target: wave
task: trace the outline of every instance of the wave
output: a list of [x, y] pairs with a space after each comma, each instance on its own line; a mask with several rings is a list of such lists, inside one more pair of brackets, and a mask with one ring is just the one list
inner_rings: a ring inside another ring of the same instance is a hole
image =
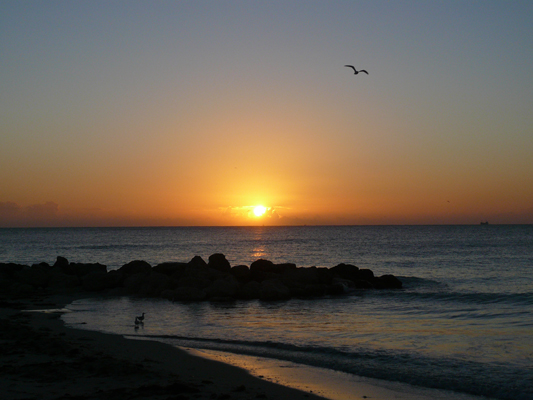
[[403, 284], [403, 289], [398, 291], [392, 291], [380, 292], [379, 296], [397, 297], [400, 300], [411, 300], [429, 301], [439, 303], [449, 303], [472, 304], [484, 305], [495, 304], [510, 304], [524, 306], [533, 306], [533, 292], [513, 293], [491, 292], [460, 292], [453, 290], [446, 284], [435, 280], [413, 277], [398, 276]]
[[120, 250], [143, 249], [161, 249], [166, 248], [166, 245], [152, 244], [107, 244], [103, 245], [82, 245], [74, 247], [78, 249], [89, 250]]
[[434, 358], [399, 350], [391, 350], [360, 348], [354, 348], [343, 350], [328, 347], [312, 346], [303, 346], [272, 341], [253, 341], [214, 339], [168, 335], [143, 335], [143, 337], [155, 339], [179, 346], [215, 350], [277, 359], [335, 370], [357, 375], [392, 381], [398, 381], [430, 388], [443, 389], [506, 400], [533, 400], [533, 388], [530, 384], [533, 374], [527, 367], [510, 366], [499, 363], [482, 363], [460, 358]]

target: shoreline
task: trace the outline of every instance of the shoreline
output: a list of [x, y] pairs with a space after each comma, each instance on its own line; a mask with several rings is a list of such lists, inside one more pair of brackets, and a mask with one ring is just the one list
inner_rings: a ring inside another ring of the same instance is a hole
[[8, 400], [36, 399], [43, 400], [72, 399], [80, 400], [99, 399], [163, 399], [167, 400], [204, 399], [272, 399], [321, 400], [321, 397], [254, 377], [243, 369], [216, 361], [193, 355], [186, 351], [160, 342], [129, 339], [116, 335], [67, 327], [60, 318], [60, 312], [27, 312], [31, 310], [60, 309], [80, 296], [47, 297], [34, 301], [1, 301], [0, 313], [0, 385], [4, 388], [2, 398]]
[[195, 355], [219, 361], [245, 369], [252, 375], [279, 384], [318, 395], [330, 400], [356, 400], [361, 399], [388, 400], [392, 399], [399, 400], [492, 400], [489, 398], [444, 390], [421, 387], [399, 382], [395, 382], [359, 376], [333, 370], [269, 358], [230, 353], [215, 350], [193, 349], [185, 349]]
[[[2, 395], [6, 400], [39, 399], [133, 399], [140, 398], [181, 400], [186, 399], [308, 399], [353, 400], [367, 398], [378, 400], [445, 400], [479, 400], [484, 398], [457, 393], [359, 377], [334, 371], [271, 359], [197, 349], [182, 348], [152, 340], [127, 338], [119, 335], [67, 327], [60, 318], [62, 309], [75, 300], [94, 296], [88, 293], [62, 296], [43, 296], [37, 300], [3, 301], [0, 310], [0, 344], [3, 348], [0, 357], [1, 383], [9, 389]], [[42, 311], [59, 308], [59, 312]]]

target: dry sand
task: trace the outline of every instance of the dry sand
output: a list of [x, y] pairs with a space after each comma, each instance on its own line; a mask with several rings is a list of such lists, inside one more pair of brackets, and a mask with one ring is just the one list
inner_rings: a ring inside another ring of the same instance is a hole
[[127, 339], [121, 336], [65, 327], [58, 312], [27, 312], [31, 310], [59, 309], [74, 299], [66, 297], [45, 298], [29, 301], [0, 301], [0, 378], [1, 398], [5, 400], [37, 399], [41, 400], [56, 399], [82, 400], [89, 399], [157, 399], [172, 400], [199, 399], [273, 399], [308, 400], [324, 398], [339, 400], [369, 399], [378, 400], [439, 400], [443, 399], [466, 400], [473, 397], [392, 384], [280, 361], [221, 353], [179, 349], [156, 341]]

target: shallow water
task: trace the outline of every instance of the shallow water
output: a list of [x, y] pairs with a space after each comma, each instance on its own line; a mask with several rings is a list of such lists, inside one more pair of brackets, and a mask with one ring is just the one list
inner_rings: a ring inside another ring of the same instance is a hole
[[[248, 264], [260, 257], [277, 262], [293, 262], [300, 266], [333, 266], [343, 261], [372, 269], [376, 275], [392, 273], [404, 281], [404, 289], [395, 291], [359, 291], [347, 296], [314, 300], [295, 299], [283, 302], [238, 301], [227, 303], [173, 303], [162, 300], [144, 300], [124, 298], [80, 301], [69, 306], [74, 312], [64, 315], [65, 322], [86, 328], [130, 335], [144, 336], [172, 342], [177, 345], [270, 357], [328, 368], [352, 374], [488, 396], [500, 399], [533, 399], [533, 226], [493, 226], [450, 226], [223, 228], [145, 228], [0, 230], [0, 257], [5, 261], [28, 263], [43, 261], [53, 263], [57, 254], [77, 262], [101, 262], [113, 270], [134, 259], [144, 259], [153, 265], [167, 261], [187, 261], [196, 255], [206, 258], [216, 252], [224, 253], [232, 265]], [[136, 331], [133, 326], [134, 315], [147, 312], [145, 326]]]

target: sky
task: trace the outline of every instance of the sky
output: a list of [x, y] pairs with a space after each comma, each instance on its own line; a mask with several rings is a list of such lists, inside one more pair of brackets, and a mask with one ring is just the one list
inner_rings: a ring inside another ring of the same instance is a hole
[[[533, 223], [533, 3], [529, 1], [458, 0], [242, 1], [2, 1], [0, 8], [0, 227], [59, 226], [122, 226], [426, 224]], [[346, 63], [369, 72], [355, 75]]]

